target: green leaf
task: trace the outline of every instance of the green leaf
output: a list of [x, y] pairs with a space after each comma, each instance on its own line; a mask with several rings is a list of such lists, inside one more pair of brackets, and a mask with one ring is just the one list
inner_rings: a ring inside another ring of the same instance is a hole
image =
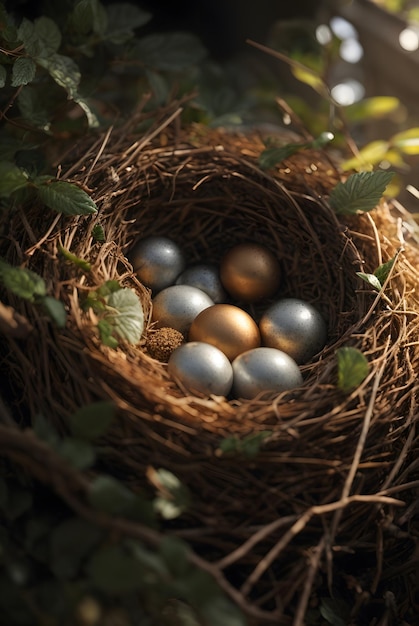
[[61, 579], [67, 580], [75, 577], [80, 571], [83, 562], [102, 540], [103, 536], [103, 531], [96, 526], [80, 518], [69, 518], [57, 526], [50, 529], [50, 564], [54, 575]]
[[115, 416], [115, 407], [112, 403], [104, 401], [99, 401], [82, 407], [70, 416], [69, 421], [69, 426], [72, 433], [75, 437], [82, 439], [91, 440], [101, 436], [107, 432]]
[[343, 170], [358, 169], [371, 169], [372, 166], [378, 164], [382, 161], [387, 158], [390, 145], [389, 141], [379, 140], [371, 142], [362, 148], [357, 155], [343, 162], [342, 167]]
[[41, 414], [35, 416], [33, 423], [33, 430], [36, 436], [41, 440], [53, 447], [57, 445], [60, 439], [58, 434], [52, 423], [48, 420]]
[[181, 32], [173, 32], [175, 33], [153, 34], [147, 35], [137, 42], [133, 53], [140, 61], [151, 68], [167, 71], [179, 71], [198, 64], [206, 58], [207, 52], [199, 38], [192, 34]]
[[73, 467], [80, 470], [84, 470], [90, 468], [94, 463], [96, 459], [95, 449], [87, 442], [82, 440], [65, 437], [56, 447], [57, 453], [69, 463]]
[[191, 568], [190, 562], [188, 560], [188, 555], [190, 551], [190, 548], [186, 542], [176, 537], [165, 535], [159, 547], [159, 551], [171, 574], [176, 578], [183, 577]]
[[6, 83], [7, 73], [6, 69], [4, 66], [0, 65], [0, 88], [2, 88], [4, 87]]
[[190, 505], [190, 493], [186, 486], [171, 472], [162, 468], [156, 470], [151, 467], [148, 471], [148, 477], [157, 489], [159, 494], [154, 501], [154, 509], [165, 519], [173, 519], [180, 516]]
[[33, 60], [29, 58], [24, 57], [20, 57], [13, 63], [12, 72], [12, 79], [11, 86], [16, 87], [26, 85], [34, 79], [36, 71], [36, 66]]
[[45, 59], [53, 55], [59, 49], [61, 42], [61, 33], [56, 23], [51, 19], [45, 16], [42, 16], [32, 22], [24, 18], [18, 30], [18, 34], [19, 40], [23, 42], [26, 52], [38, 61]]
[[257, 433], [248, 435], [241, 439], [236, 436], [227, 437], [221, 440], [218, 450], [222, 454], [241, 454], [249, 458], [254, 458], [260, 451], [263, 442], [272, 435], [272, 431], [267, 430], [265, 431], [261, 431]]
[[227, 626], [246, 626], [247, 622], [244, 616], [238, 607], [234, 604], [225, 596], [220, 593], [211, 599], [202, 606], [195, 606], [200, 615], [204, 618], [205, 622], [208, 626], [220, 626], [220, 624], [224, 624]]
[[49, 208], [66, 215], [87, 215], [97, 212], [97, 208], [95, 203], [86, 192], [74, 184], [64, 181], [59, 181], [54, 180], [37, 186], [37, 191], [42, 202]]
[[356, 274], [376, 290], [380, 291], [382, 286], [380, 281], [378, 277], [374, 274], [360, 272], [356, 272]]
[[98, 322], [97, 326], [102, 344], [114, 349], [118, 347], [118, 341], [113, 335], [113, 327], [106, 319], [102, 319]]
[[16, 295], [33, 302], [37, 296], [46, 296], [46, 286], [42, 277], [31, 271], [25, 268], [14, 267], [0, 259], [0, 280], [6, 288]]
[[338, 386], [344, 393], [348, 393], [360, 385], [369, 373], [369, 364], [367, 359], [361, 351], [352, 347], [343, 347], [338, 349], [336, 353], [338, 365]]
[[375, 171], [373, 172], [360, 172], [352, 175], [344, 182], [340, 182], [332, 191], [329, 198], [330, 206], [338, 214], [354, 214], [360, 211], [365, 212], [369, 211], [378, 205], [387, 187], [394, 175], [394, 172], [382, 171]]
[[41, 57], [36, 58], [37, 63], [46, 69], [55, 82], [66, 90], [71, 99], [75, 100], [79, 96], [78, 91], [81, 75], [79, 68], [73, 59], [69, 57], [54, 53], [54, 54], [45, 58]]
[[27, 86], [21, 90], [18, 96], [17, 101], [18, 106], [23, 119], [29, 122], [34, 126], [40, 128], [45, 131], [48, 132], [50, 125], [50, 120], [46, 109], [44, 105], [38, 89], [36, 89], [32, 86]]
[[[105, 546], [98, 550], [90, 560], [87, 566], [87, 573], [89, 578], [98, 589], [110, 593], [119, 593], [139, 591], [144, 587], [144, 580], [147, 573], [147, 568], [127, 546], [120, 543]], [[157, 576], [153, 582], [158, 583], [158, 578]]]
[[74, 97], [74, 100], [80, 107], [85, 113], [89, 128], [97, 128], [101, 125], [97, 115], [93, 110], [91, 106], [86, 99], [78, 95]]
[[152, 504], [141, 496], [136, 494], [115, 478], [109, 475], [99, 475], [91, 482], [88, 497], [89, 502], [96, 509], [111, 515], [123, 516], [135, 520], [141, 521], [150, 525], [154, 524], [154, 514]]
[[106, 238], [104, 229], [102, 225], [98, 223], [97, 222], [92, 229], [92, 236], [94, 240], [100, 243], [106, 242]]
[[130, 3], [121, 2], [111, 4], [107, 7], [108, 19], [108, 28], [106, 34], [106, 38], [115, 44], [122, 44], [134, 36], [134, 29], [141, 27], [150, 21], [152, 14]]
[[324, 132], [319, 135], [319, 137], [312, 141], [299, 143], [291, 143], [278, 147], [267, 148], [261, 153], [258, 160], [259, 166], [263, 169], [269, 169], [303, 149], [319, 149], [334, 139], [334, 135], [329, 132]]
[[46, 295], [39, 300], [48, 315], [58, 328], [63, 328], [66, 326], [67, 316], [64, 304], [59, 300], [51, 296]]
[[24, 172], [12, 162], [6, 161], [0, 161], [0, 196], [7, 197], [19, 189], [28, 186], [28, 179]]
[[415, 127], [402, 132], [392, 136], [391, 141], [391, 145], [397, 148], [405, 154], [410, 155], [415, 155], [419, 154], [419, 128]]
[[80, 267], [83, 271], [88, 272], [91, 270], [91, 263], [85, 260], [78, 257], [60, 245], [58, 247], [59, 252], [69, 261], [78, 267]]
[[376, 276], [379, 281], [381, 286], [384, 285], [385, 282], [395, 262], [396, 258], [397, 257], [393, 257], [393, 258], [386, 262], [382, 264], [374, 271], [374, 275]]
[[379, 96], [367, 98], [361, 101], [345, 107], [345, 117], [351, 122], [364, 122], [370, 119], [376, 120], [395, 112], [401, 105], [399, 98], [388, 96]]
[[110, 323], [115, 333], [120, 337], [132, 344], [138, 343], [141, 338], [144, 326], [144, 314], [141, 302], [134, 290], [127, 288], [123, 288], [110, 294], [106, 299], [107, 308], [106, 321]]

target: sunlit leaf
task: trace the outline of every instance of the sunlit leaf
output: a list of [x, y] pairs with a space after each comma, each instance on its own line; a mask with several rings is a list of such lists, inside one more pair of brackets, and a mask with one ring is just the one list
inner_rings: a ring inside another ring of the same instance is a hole
[[308, 85], [314, 89], [318, 93], [322, 95], [327, 94], [329, 91], [327, 86], [321, 77], [314, 71], [309, 68], [305, 68], [297, 66], [293, 66], [292, 71], [293, 75], [300, 81]]
[[402, 132], [396, 134], [391, 137], [391, 145], [395, 147], [405, 154], [412, 155], [419, 154], [419, 128], [415, 127]]
[[382, 140], [377, 140], [368, 144], [361, 149], [357, 155], [344, 161], [341, 166], [343, 170], [358, 169], [372, 169], [372, 166], [377, 164], [387, 158], [388, 151], [390, 146], [389, 142]]
[[384, 193], [387, 186], [393, 178], [394, 173], [387, 171], [375, 171], [373, 172], [362, 172], [353, 174], [344, 182], [340, 182], [332, 191], [329, 198], [330, 206], [338, 214], [353, 214], [359, 212], [365, 212], [369, 211], [378, 205]]
[[81, 77], [80, 71], [74, 60], [69, 57], [56, 53], [45, 58], [41, 57], [36, 58], [37, 63], [46, 69], [55, 82], [66, 90], [70, 98], [75, 99], [79, 96], [78, 89]]
[[343, 347], [338, 349], [336, 353], [338, 365], [338, 386], [344, 393], [348, 393], [359, 386], [369, 373], [369, 364], [367, 359], [361, 351], [352, 347]]
[[356, 274], [376, 290], [380, 291], [382, 286], [380, 281], [378, 277], [373, 274], [370, 273], [356, 272]]
[[106, 320], [112, 327], [114, 332], [120, 337], [132, 344], [138, 343], [141, 338], [144, 327], [144, 313], [141, 302], [135, 291], [129, 288], [123, 288], [110, 294], [106, 299], [107, 311], [106, 316]]
[[67, 215], [88, 215], [96, 212], [97, 208], [95, 203], [86, 192], [76, 185], [65, 181], [53, 180], [36, 186], [40, 198], [45, 205], [59, 213], [63, 213]]
[[388, 96], [377, 96], [368, 98], [345, 107], [345, 116], [349, 122], [362, 122], [371, 119], [375, 120], [395, 112], [401, 105], [399, 98]]

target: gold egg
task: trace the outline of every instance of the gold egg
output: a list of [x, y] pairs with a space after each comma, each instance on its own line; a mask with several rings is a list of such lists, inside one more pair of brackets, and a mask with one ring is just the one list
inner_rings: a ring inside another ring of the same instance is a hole
[[281, 277], [281, 269], [278, 261], [273, 253], [262, 245], [255, 243], [241, 243], [231, 248], [222, 259], [220, 266], [220, 277], [224, 287], [232, 297], [245, 302], [253, 302], [273, 295], [279, 288]]
[[189, 341], [198, 341], [208, 343], [220, 349], [231, 361], [238, 355], [247, 350], [260, 346], [260, 334], [258, 326], [251, 316], [243, 310], [236, 306], [227, 304], [216, 304], [209, 307], [198, 314], [193, 321], [190, 328], [188, 337]]

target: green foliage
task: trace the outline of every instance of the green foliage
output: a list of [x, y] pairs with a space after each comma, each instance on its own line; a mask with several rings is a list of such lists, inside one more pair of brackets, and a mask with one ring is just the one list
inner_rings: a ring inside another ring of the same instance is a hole
[[338, 387], [345, 393], [349, 393], [359, 386], [369, 373], [369, 364], [367, 359], [361, 351], [352, 347], [343, 347], [338, 349], [336, 353], [338, 368]]
[[382, 264], [375, 270], [373, 274], [369, 273], [357, 272], [357, 275], [361, 278], [376, 290], [380, 291], [385, 283], [394, 264], [397, 257], [393, 257], [393, 258], [386, 262]]
[[157, 469], [149, 468], [148, 473], [148, 477], [157, 489], [158, 494], [154, 501], [154, 509], [165, 519], [173, 519], [179, 517], [183, 512], [189, 508], [191, 501], [190, 494], [186, 486], [182, 484], [180, 480], [171, 472], [163, 468]]
[[90, 292], [83, 305], [85, 310], [91, 307], [98, 318], [97, 327], [103, 344], [113, 348], [118, 347], [118, 339], [122, 339], [132, 344], [139, 343], [144, 327], [144, 314], [141, 302], [137, 294], [131, 288], [122, 288], [117, 281], [108, 281], [96, 290]]
[[341, 182], [334, 188], [330, 194], [329, 201], [330, 205], [336, 213], [345, 215], [352, 214], [359, 212], [368, 212], [378, 205], [384, 193], [387, 186], [393, 177], [394, 172], [378, 171], [373, 172], [362, 172], [351, 175], [345, 182]]
[[46, 284], [43, 278], [37, 274], [26, 268], [12, 266], [0, 258], [0, 283], [10, 292], [19, 297], [41, 306], [49, 317], [60, 328], [64, 327], [66, 322], [66, 314], [64, 306], [62, 302], [47, 294]]
[[299, 143], [290, 143], [277, 147], [268, 147], [261, 153], [258, 160], [259, 164], [262, 169], [269, 169], [301, 150], [308, 149], [318, 149], [324, 146], [333, 140], [334, 137], [332, 133], [324, 132], [317, 138], [312, 141]]
[[227, 437], [221, 440], [218, 450], [218, 455], [237, 454], [249, 458], [255, 458], [259, 453], [264, 441], [272, 435], [272, 431], [266, 430], [254, 434], [250, 434], [242, 438], [235, 436]]

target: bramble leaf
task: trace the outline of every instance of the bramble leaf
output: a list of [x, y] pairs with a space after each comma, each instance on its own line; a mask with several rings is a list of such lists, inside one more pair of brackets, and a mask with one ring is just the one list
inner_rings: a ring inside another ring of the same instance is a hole
[[15, 267], [10, 265], [4, 261], [0, 259], [0, 280], [5, 287], [17, 296], [30, 301], [33, 302], [37, 296], [46, 296], [46, 287], [45, 282], [42, 277], [28, 269], [19, 267]]
[[74, 184], [64, 181], [54, 180], [37, 185], [37, 190], [40, 198], [46, 206], [60, 213], [68, 215], [87, 215], [97, 212], [97, 206], [87, 193]]
[[28, 178], [22, 170], [13, 163], [8, 161], [0, 161], [0, 196], [7, 197], [19, 189], [28, 185]]
[[376, 276], [382, 286], [385, 282], [395, 262], [396, 258], [397, 257], [393, 257], [393, 258], [386, 262], [382, 264], [374, 271], [374, 275]]
[[344, 182], [340, 182], [332, 191], [329, 198], [329, 202], [332, 209], [338, 214], [354, 214], [358, 212], [367, 212], [377, 206], [381, 199], [387, 186], [390, 182], [394, 175], [394, 172], [382, 171], [376, 171], [372, 172], [361, 172], [353, 174]]
[[24, 57], [20, 57], [13, 63], [12, 72], [12, 79], [11, 86], [16, 87], [26, 85], [34, 79], [36, 71], [36, 66], [33, 60], [29, 58]]

